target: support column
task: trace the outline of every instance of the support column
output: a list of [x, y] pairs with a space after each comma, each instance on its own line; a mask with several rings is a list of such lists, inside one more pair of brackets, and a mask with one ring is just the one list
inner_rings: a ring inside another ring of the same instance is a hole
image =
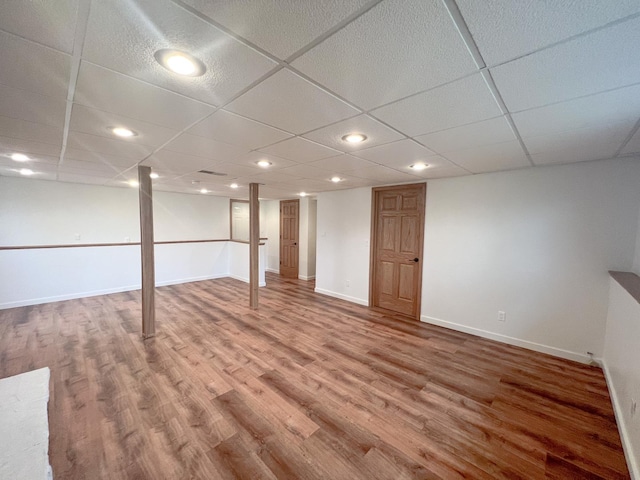
[[259, 226], [259, 183], [251, 183], [250, 186], [250, 262], [250, 306], [253, 310], [258, 308], [259, 280], [259, 243], [260, 239]]
[[140, 223], [141, 235], [142, 297], [142, 334], [143, 338], [148, 338], [155, 335], [155, 284], [154, 251], [153, 214], [151, 168], [146, 166], [138, 166]]

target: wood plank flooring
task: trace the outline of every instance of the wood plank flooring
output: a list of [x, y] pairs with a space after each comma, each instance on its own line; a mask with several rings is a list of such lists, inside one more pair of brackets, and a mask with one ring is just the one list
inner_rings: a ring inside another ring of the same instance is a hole
[[50, 457], [56, 479], [496, 479], [629, 479], [607, 388], [600, 369], [393, 316], [313, 293], [313, 283], [286, 279], [270, 274], [261, 293], [259, 312], [248, 309], [248, 285], [229, 278], [157, 288], [157, 337], [143, 342], [140, 330], [140, 292], [130, 292], [0, 311], [0, 378], [47, 366], [51, 367]]

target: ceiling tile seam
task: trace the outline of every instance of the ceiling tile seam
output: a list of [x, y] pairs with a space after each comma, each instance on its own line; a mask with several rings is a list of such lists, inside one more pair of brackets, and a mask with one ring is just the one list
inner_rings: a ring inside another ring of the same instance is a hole
[[276, 63], [282, 65], [284, 61], [256, 44], [238, 34], [201, 12], [180, 0], [169, 0], [174, 4], [188, 13], [196, 17], [200, 20], [219, 30], [224, 34], [232, 38], [245, 46], [266, 57]]
[[486, 66], [489, 68], [495, 68], [506, 64], [532, 55], [578, 39], [582, 37], [588, 36], [599, 31], [614, 27], [618, 25], [635, 19], [640, 17], [640, 12], [629, 15], [620, 19], [615, 20], [591, 29], [571, 36], [553, 43], [528, 52], [501, 62]]
[[0, 32], [4, 33], [12, 37], [14, 37], [31, 44], [36, 46], [41, 47], [56, 53], [62, 54], [66, 56], [71, 57], [72, 53], [67, 52], [55, 48], [37, 41], [9, 31], [0, 28]]
[[491, 74], [490, 70], [484, 70], [481, 74], [486, 84], [503, 114], [520, 145], [527, 159], [531, 166], [535, 166], [529, 151], [525, 144], [519, 131], [513, 120], [509, 111], [498, 89]]
[[640, 129], [640, 117], [636, 122], [627, 136], [615, 153], [613, 157], [617, 157], [620, 156], [622, 152], [631, 140]]
[[285, 59], [285, 63], [289, 64], [326, 40], [371, 10], [384, 0], [373, 0], [366, 4], [362, 7], [346, 17], [335, 25], [324, 32], [320, 35]]
[[455, 0], [441, 0], [447, 10], [452, 21], [468, 51], [475, 63], [478, 69], [482, 69], [486, 67], [486, 63], [484, 60], [463, 16], [460, 11], [458, 6]]
[[229, 99], [225, 104], [218, 107], [214, 107], [214, 111], [195, 121], [188, 125], [182, 130], [159, 146], [147, 156], [138, 162], [139, 164], [145, 161], [164, 148], [170, 143], [181, 135], [187, 132], [191, 128], [197, 125], [207, 119], [233, 101], [243, 95], [256, 86], [282, 69], [284, 67], [278, 65], [241, 90]]
[[[79, 0], [74, 38], [71, 69], [67, 97], [66, 101], [65, 118], [63, 130], [62, 145], [58, 163], [58, 167], [63, 164], [66, 151], [67, 144], [70, 126], [71, 115], [77, 82], [88, 24], [91, 4], [91, 0]], [[59, 175], [56, 171], [56, 181]]]

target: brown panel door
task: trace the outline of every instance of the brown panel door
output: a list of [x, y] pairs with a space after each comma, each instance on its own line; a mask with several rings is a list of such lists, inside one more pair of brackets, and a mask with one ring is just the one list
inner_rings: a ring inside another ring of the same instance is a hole
[[280, 202], [280, 275], [290, 278], [298, 278], [299, 270], [299, 252], [298, 248], [299, 234], [299, 200], [287, 200]]
[[420, 310], [423, 240], [426, 184], [373, 188], [372, 236], [370, 302], [372, 306], [386, 309], [419, 319]]

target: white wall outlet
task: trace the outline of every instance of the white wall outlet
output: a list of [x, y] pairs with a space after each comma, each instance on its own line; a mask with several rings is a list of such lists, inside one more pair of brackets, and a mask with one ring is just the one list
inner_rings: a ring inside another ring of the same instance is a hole
[[128, 243], [131, 241], [129, 236], [126, 236], [124, 239], [125, 242]]
[[77, 241], [81, 240], [81, 234], [77, 233], [75, 233], [74, 236], [75, 240]]
[[346, 280], [345, 282], [345, 286], [348, 287], [350, 287], [350, 280]]
[[498, 321], [502, 322], [506, 322], [506, 315], [505, 311], [498, 311]]

